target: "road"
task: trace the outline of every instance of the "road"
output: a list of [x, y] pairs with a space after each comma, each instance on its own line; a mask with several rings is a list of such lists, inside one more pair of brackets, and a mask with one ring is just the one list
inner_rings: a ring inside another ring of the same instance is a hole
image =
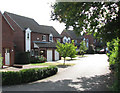
[[[3, 87], [3, 91], [109, 91], [109, 90], [108, 86], [111, 85], [112, 81], [112, 80], [109, 68], [109, 62], [107, 62], [107, 56], [104, 54], [95, 54], [93, 55], [87, 55], [87, 57], [81, 58], [78, 59], [80, 60], [73, 60], [72, 63], [76, 62], [76, 65], [69, 67], [59, 72], [55, 75], [48, 78], [27, 84], [17, 85], [11, 86], [7, 86]], [[66, 63], [69, 62], [71, 61], [66, 61]]]

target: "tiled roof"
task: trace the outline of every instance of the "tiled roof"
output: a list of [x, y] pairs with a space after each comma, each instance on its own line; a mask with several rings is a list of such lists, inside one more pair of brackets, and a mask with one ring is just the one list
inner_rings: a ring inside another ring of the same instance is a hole
[[82, 38], [82, 36], [77, 36], [74, 31], [70, 30], [63, 30], [73, 39], [81, 40]]
[[53, 37], [61, 37], [61, 35], [51, 26], [49, 26], [39, 25], [34, 19], [22, 16], [7, 12], [4, 13], [7, 13], [11, 18], [12, 19], [23, 29], [21, 30], [24, 30], [28, 28], [29, 28], [33, 31], [31, 32], [35, 32], [44, 34], [48, 34], [52, 33], [53, 35]]
[[44, 42], [36, 41], [32, 41], [40, 48], [56, 48], [56, 43], [54, 42]]

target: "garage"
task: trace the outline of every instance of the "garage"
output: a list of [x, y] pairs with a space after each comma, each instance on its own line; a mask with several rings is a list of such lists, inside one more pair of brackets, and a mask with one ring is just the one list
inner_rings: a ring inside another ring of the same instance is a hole
[[59, 54], [55, 49], [55, 60], [59, 60]]
[[47, 50], [47, 61], [52, 61], [52, 50]]

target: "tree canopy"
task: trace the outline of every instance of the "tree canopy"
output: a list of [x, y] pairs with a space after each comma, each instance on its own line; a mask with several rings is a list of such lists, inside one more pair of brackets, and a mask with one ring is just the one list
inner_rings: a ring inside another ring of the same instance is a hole
[[57, 20], [66, 24], [66, 29], [70, 28], [71, 26], [76, 33], [77, 34], [81, 34], [81, 32], [86, 32], [86, 31], [90, 33], [94, 33], [94, 36], [101, 37], [105, 40], [109, 41], [110, 40], [117, 37], [120, 37], [119, 35], [120, 33], [120, 25], [119, 27], [120, 21], [120, 12], [119, 8], [120, 6], [120, 2], [58, 2], [53, 5], [53, 9], [51, 17], [53, 20]]

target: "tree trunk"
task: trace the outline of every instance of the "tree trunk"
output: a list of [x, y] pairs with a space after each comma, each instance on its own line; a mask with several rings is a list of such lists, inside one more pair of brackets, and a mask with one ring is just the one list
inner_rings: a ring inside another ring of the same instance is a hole
[[65, 65], [65, 59], [64, 57], [64, 61], [63, 65]]

